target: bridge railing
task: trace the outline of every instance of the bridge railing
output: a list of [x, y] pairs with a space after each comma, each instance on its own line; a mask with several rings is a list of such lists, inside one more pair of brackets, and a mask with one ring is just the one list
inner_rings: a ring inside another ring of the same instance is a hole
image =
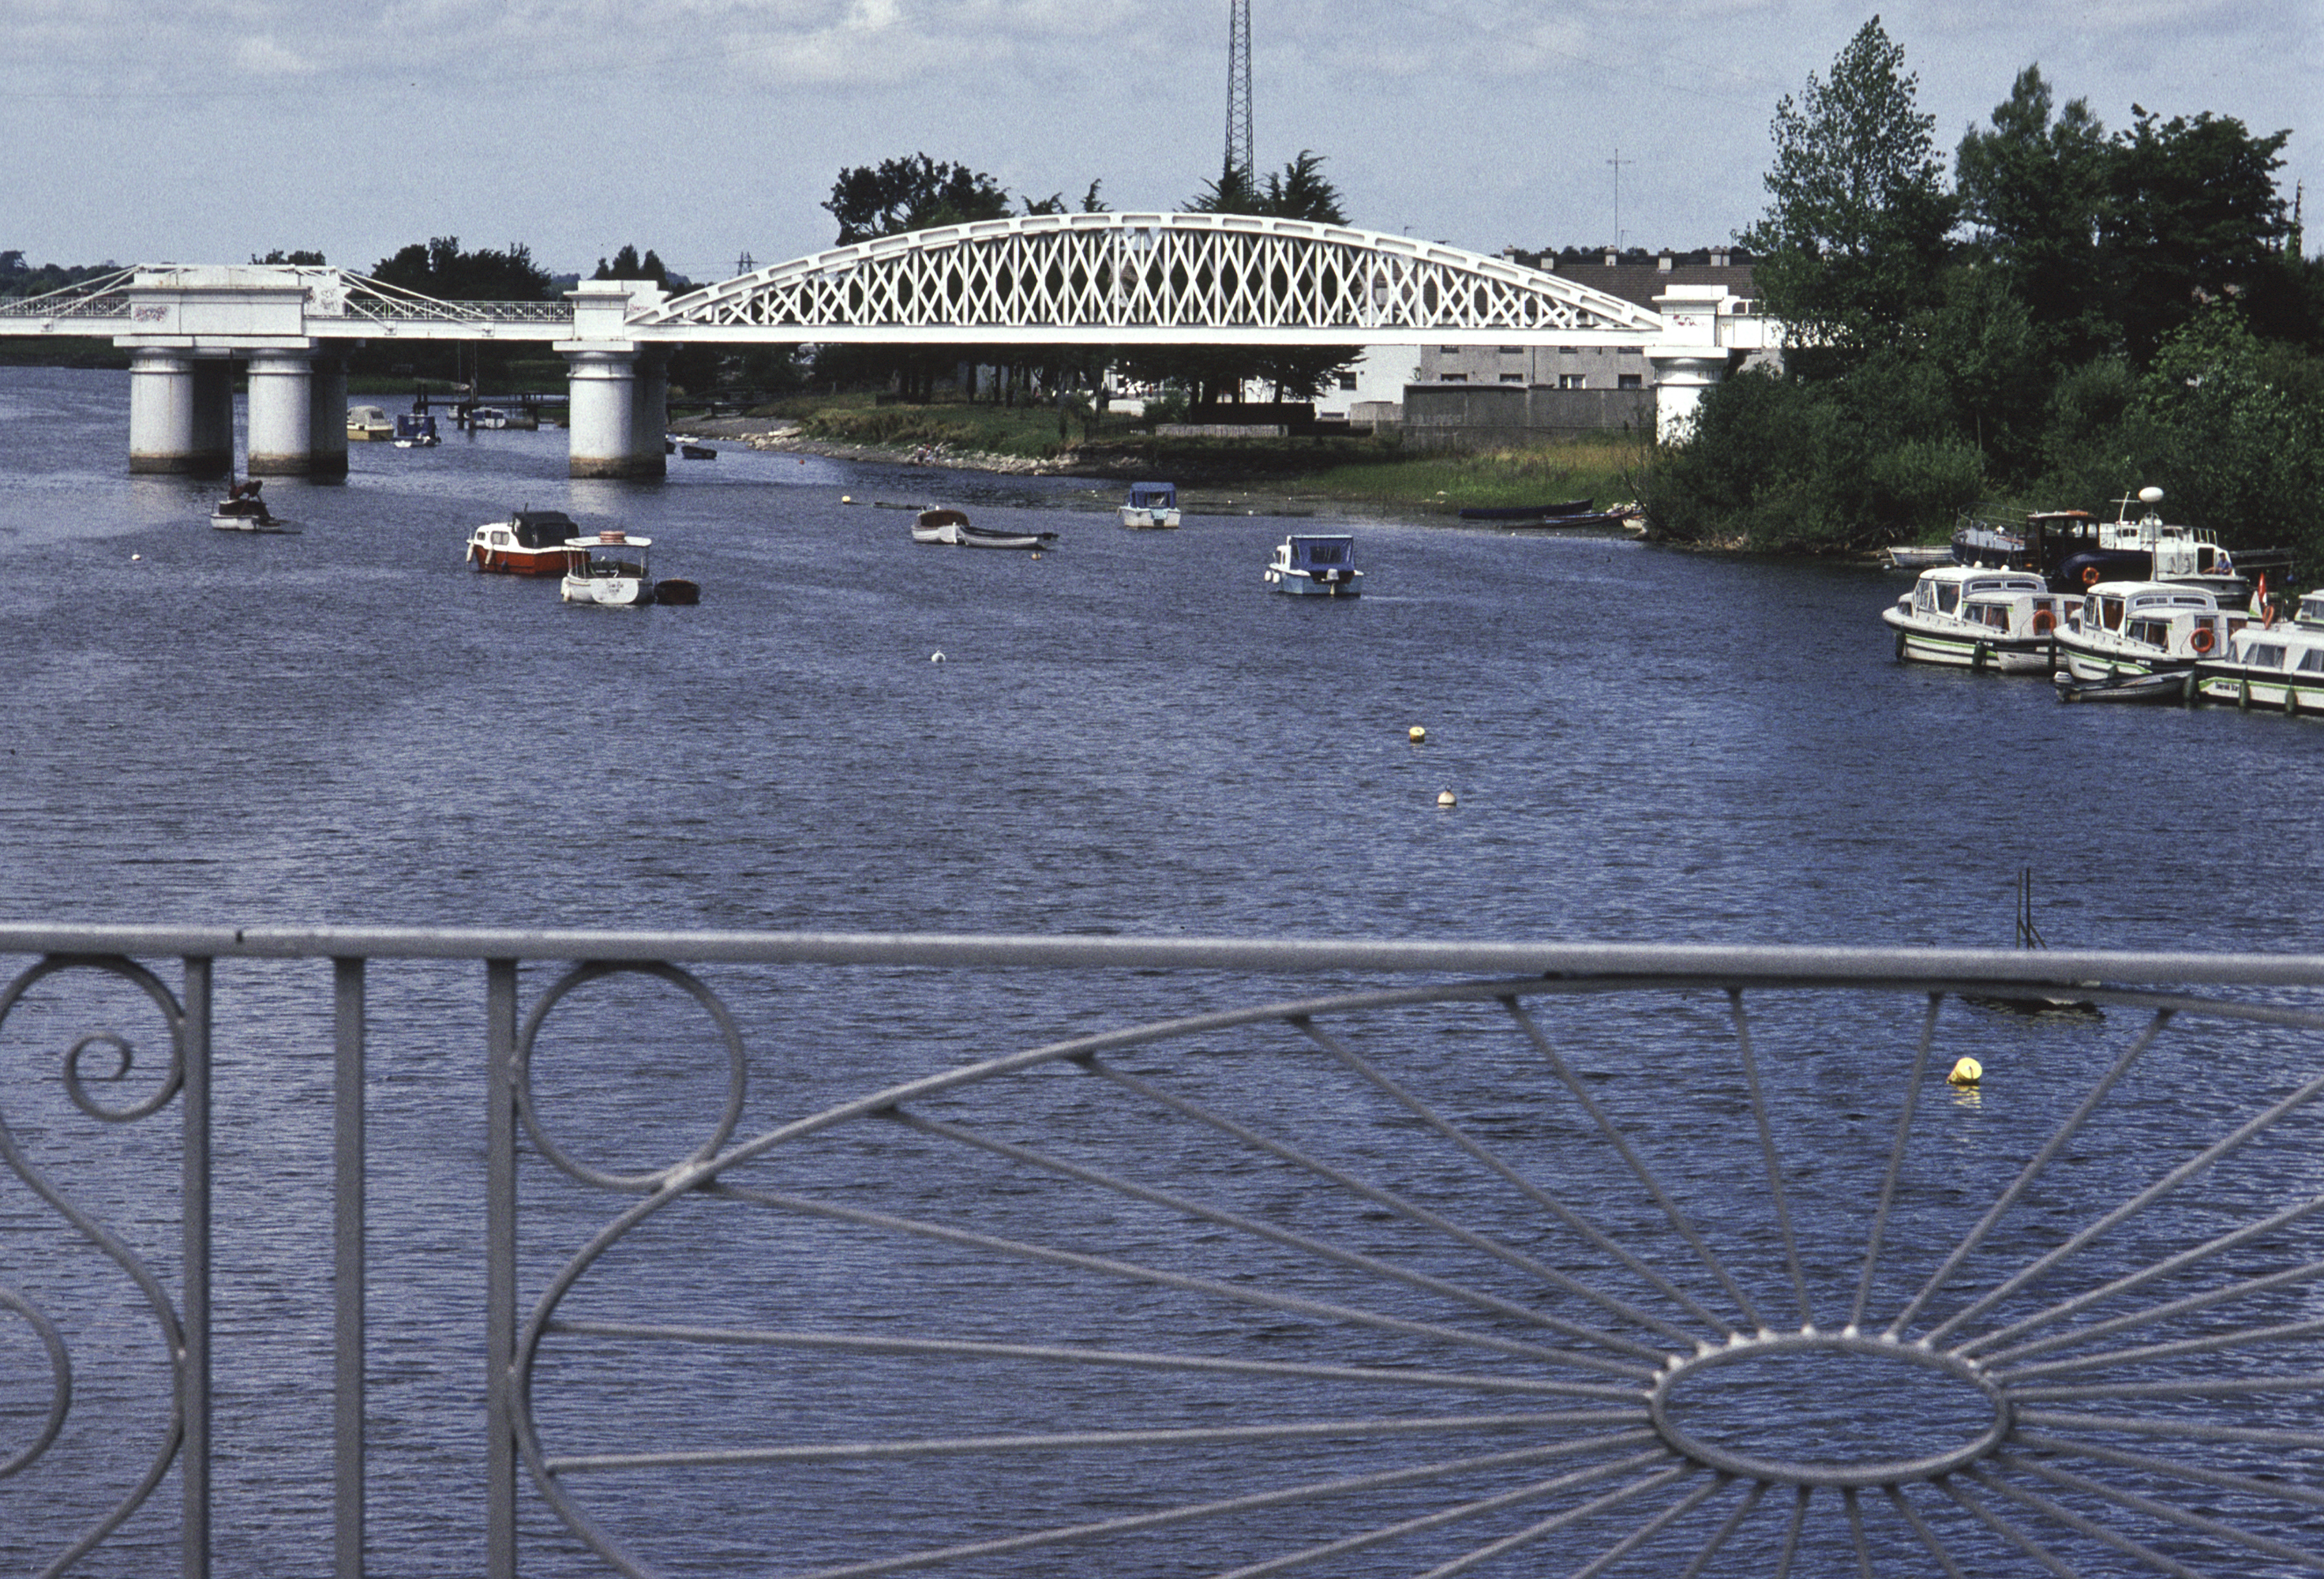
[[0, 998], [0, 1558], [7, 1571], [264, 1569], [271, 1555], [334, 1541], [337, 1565], [547, 1573], [1221, 1572], [1724, 1572], [1752, 1552], [1772, 1571], [2250, 1571], [2319, 1565], [2324, 1260], [2324, 959], [2231, 956], [962, 937], [0, 927], [0, 950], [24, 962]]

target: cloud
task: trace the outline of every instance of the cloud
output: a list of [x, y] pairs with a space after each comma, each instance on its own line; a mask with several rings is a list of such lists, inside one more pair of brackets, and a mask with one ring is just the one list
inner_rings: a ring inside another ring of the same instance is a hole
[[250, 74], [276, 77], [312, 75], [321, 69], [318, 64], [281, 45], [271, 34], [244, 39], [235, 51], [235, 65], [237, 70]]

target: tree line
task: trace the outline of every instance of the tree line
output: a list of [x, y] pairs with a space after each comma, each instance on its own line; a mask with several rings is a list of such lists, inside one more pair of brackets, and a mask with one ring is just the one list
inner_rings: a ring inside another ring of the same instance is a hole
[[1660, 449], [1650, 470], [1650, 504], [1660, 531], [1680, 540], [1736, 540], [1771, 549], [1853, 549], [1932, 534], [1978, 504], [2098, 510], [2148, 484], [2164, 487], [2173, 517], [2217, 528], [2230, 544], [2301, 547], [2313, 565], [2324, 544], [2324, 257], [2303, 254], [2297, 192], [2288, 202], [2276, 180], [2289, 131], [2258, 135], [2230, 116], [2164, 116], [2134, 104], [2131, 125], [2109, 134], [2082, 98], [2061, 105], [2036, 64], [2024, 69], [1987, 124], [1969, 130], [1946, 166], [1901, 51], [1872, 17], [1820, 78], [1776, 106], [1766, 213], [1737, 239], [1758, 255], [1754, 290], [1793, 332], [1780, 370], [1747, 369], [1707, 392], [1688, 439]]

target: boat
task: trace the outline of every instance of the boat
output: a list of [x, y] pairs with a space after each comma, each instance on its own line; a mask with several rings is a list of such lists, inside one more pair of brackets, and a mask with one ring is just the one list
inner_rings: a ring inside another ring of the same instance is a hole
[[1277, 546], [1265, 573], [1266, 582], [1279, 592], [1300, 596], [1321, 596], [1352, 598], [1360, 595], [1361, 570], [1353, 567], [1353, 537], [1346, 534], [1293, 534]]
[[1896, 545], [1882, 549], [1883, 559], [1889, 568], [1919, 570], [1936, 566], [1959, 562], [1950, 545], [1924, 546], [1919, 545]]
[[411, 412], [400, 414], [395, 419], [394, 447], [401, 448], [429, 448], [438, 447], [440, 440], [434, 417], [427, 413]]
[[948, 508], [933, 508], [918, 512], [911, 531], [915, 542], [997, 549], [1037, 549], [1057, 538], [1056, 531], [1014, 532], [973, 525], [964, 512]]
[[2324, 714], [2324, 592], [2304, 595], [2292, 620], [2269, 623], [2256, 616], [2230, 636], [2225, 651], [2195, 665], [2194, 689], [2204, 701], [2290, 713]]
[[[2251, 592], [2250, 584], [2236, 571], [2231, 557], [2210, 531], [2164, 522], [2156, 508], [2164, 496], [2162, 488], [2149, 486], [2119, 501], [2116, 521], [2099, 524], [2096, 548], [2064, 559], [2058, 567], [2058, 578], [2090, 586], [2105, 580], [2144, 580], [2200, 589], [2224, 602], [2239, 602]], [[2133, 501], [2144, 507], [2137, 520], [2130, 519]]]
[[285, 534], [296, 532], [299, 529], [272, 513], [262, 496], [263, 480], [254, 478], [230, 484], [228, 494], [213, 507], [210, 519], [214, 529], [258, 533]]
[[580, 536], [580, 528], [567, 514], [559, 511], [521, 509], [512, 512], [506, 520], [484, 523], [475, 529], [466, 546], [466, 559], [479, 571], [524, 576], [564, 575], [572, 566], [576, 557], [568, 544]]
[[477, 406], [470, 409], [466, 413], [466, 425], [473, 429], [503, 429], [510, 427], [510, 419], [507, 412], [499, 407]]
[[2085, 595], [2080, 617], [2055, 635], [2058, 664], [2054, 678], [2062, 701], [2175, 699], [2192, 694], [2195, 665], [2203, 660], [2227, 653], [2231, 637], [2250, 622], [2241, 612], [2222, 612], [2211, 594], [2198, 587], [2155, 581], [2109, 581], [2097, 584]]
[[716, 458], [718, 452], [711, 446], [681, 439], [678, 446], [678, 453], [682, 458], [700, 460]]
[[1881, 618], [1895, 633], [1895, 655], [1899, 660], [1998, 672], [2049, 673], [2056, 667], [2052, 643], [2077, 612], [2078, 600], [2052, 591], [2042, 577], [2028, 571], [1948, 564], [1922, 570], [1912, 591], [1881, 612]]
[[350, 442], [390, 442], [396, 437], [396, 424], [383, 407], [373, 405], [359, 405], [348, 409], [345, 435]]
[[1458, 512], [1460, 519], [1484, 522], [1529, 522], [1558, 517], [1571, 517], [1592, 513], [1593, 499], [1584, 498], [1532, 506], [1462, 507]]
[[655, 602], [653, 584], [649, 573], [648, 554], [652, 540], [626, 533], [621, 529], [606, 529], [592, 536], [569, 538], [563, 546], [571, 553], [560, 584], [562, 601], [606, 606], [642, 606]]
[[1181, 515], [1175, 485], [1166, 482], [1140, 482], [1130, 485], [1128, 500], [1117, 510], [1122, 527], [1139, 530], [1174, 529], [1181, 525]]

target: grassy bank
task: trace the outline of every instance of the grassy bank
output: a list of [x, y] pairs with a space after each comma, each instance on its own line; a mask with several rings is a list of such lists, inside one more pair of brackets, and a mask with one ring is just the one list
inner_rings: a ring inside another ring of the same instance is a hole
[[1395, 437], [1339, 436], [1266, 439], [1162, 438], [1119, 417], [1086, 428], [1077, 417], [1061, 441], [1055, 407], [1005, 407], [962, 402], [914, 405], [880, 404], [865, 394], [797, 396], [753, 409], [752, 416], [798, 422], [807, 438], [850, 446], [941, 447], [945, 450], [1053, 461], [1077, 474], [1114, 478], [1167, 477], [1187, 486], [1264, 484], [1276, 491], [1384, 506], [1425, 509], [1531, 504], [1586, 495], [1604, 504], [1638, 498], [1645, 448], [1627, 435], [1568, 439], [1471, 453], [1410, 450]]

